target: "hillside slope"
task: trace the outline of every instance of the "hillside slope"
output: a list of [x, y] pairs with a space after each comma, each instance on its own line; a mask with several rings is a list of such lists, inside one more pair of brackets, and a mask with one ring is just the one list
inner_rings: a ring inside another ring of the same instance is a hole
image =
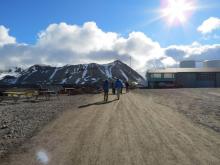
[[34, 84], [43, 83], [68, 84], [83, 85], [90, 84], [94, 84], [98, 83], [103, 80], [106, 79], [112, 80], [118, 78], [124, 81], [136, 82], [143, 85], [145, 81], [143, 77], [127, 65], [118, 60], [111, 63], [101, 65], [94, 63], [86, 64], [72, 65], [68, 65], [61, 67], [55, 67], [43, 65], [34, 65], [27, 69], [22, 71], [16, 76], [6, 76], [1, 78], [0, 84]]

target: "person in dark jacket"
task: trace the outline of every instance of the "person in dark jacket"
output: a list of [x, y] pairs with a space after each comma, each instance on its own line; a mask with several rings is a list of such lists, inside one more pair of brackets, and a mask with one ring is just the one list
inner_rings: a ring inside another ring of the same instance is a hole
[[105, 80], [103, 84], [104, 97], [104, 101], [107, 102], [108, 100], [109, 84], [108, 80]]
[[126, 93], [130, 92], [129, 91], [129, 84], [127, 80], [125, 84], [126, 89]]
[[123, 83], [121, 80], [122, 86], [120, 92], [122, 95], [123, 93], [123, 86], [124, 88]]
[[112, 94], [115, 95], [115, 86], [113, 81], [111, 85], [112, 89]]
[[120, 98], [120, 96], [121, 90], [123, 86], [122, 82], [118, 79], [117, 79], [115, 83], [115, 85], [117, 96], [118, 101]]

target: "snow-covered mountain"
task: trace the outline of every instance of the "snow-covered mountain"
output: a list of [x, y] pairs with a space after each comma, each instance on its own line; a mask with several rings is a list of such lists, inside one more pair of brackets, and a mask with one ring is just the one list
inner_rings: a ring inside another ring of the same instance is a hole
[[136, 82], [143, 85], [145, 81], [143, 77], [127, 65], [118, 60], [111, 63], [101, 65], [94, 63], [86, 64], [72, 65], [68, 65], [61, 67], [55, 67], [43, 65], [35, 65], [25, 70], [17, 69], [10, 72], [4, 73], [0, 73], [0, 84], [6, 85], [9, 84], [40, 84], [44, 83], [48, 84], [52, 83], [53, 84], [81, 85], [85, 85], [90, 84], [88, 85], [99, 83], [106, 79], [112, 80], [118, 78], [124, 81]]
[[0, 71], [0, 84], [15, 84], [17, 79], [21, 74], [22, 71], [24, 71], [20, 68], [16, 67], [8, 70]]

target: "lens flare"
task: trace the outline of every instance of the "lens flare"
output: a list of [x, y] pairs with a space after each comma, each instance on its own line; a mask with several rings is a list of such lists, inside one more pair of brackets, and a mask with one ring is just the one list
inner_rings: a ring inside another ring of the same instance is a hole
[[161, 16], [165, 18], [167, 22], [171, 25], [183, 24], [188, 21], [188, 20], [192, 14], [196, 9], [196, 6], [195, 1], [191, 0], [163, 0], [161, 4], [161, 8], [160, 13], [161, 11]]
[[43, 164], [45, 164], [46, 165], [49, 161], [48, 155], [47, 155], [46, 151], [42, 150], [38, 152], [37, 153], [37, 160]]

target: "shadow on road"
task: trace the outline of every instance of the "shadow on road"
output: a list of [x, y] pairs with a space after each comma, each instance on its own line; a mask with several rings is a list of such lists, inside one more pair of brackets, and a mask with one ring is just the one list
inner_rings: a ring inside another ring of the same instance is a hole
[[117, 101], [117, 99], [113, 99], [115, 100], [107, 101], [108, 102], [101, 101], [93, 103], [91, 103], [84, 105], [79, 106], [78, 108], [83, 108], [88, 107], [94, 105], [100, 105], [107, 104], [112, 102]]

